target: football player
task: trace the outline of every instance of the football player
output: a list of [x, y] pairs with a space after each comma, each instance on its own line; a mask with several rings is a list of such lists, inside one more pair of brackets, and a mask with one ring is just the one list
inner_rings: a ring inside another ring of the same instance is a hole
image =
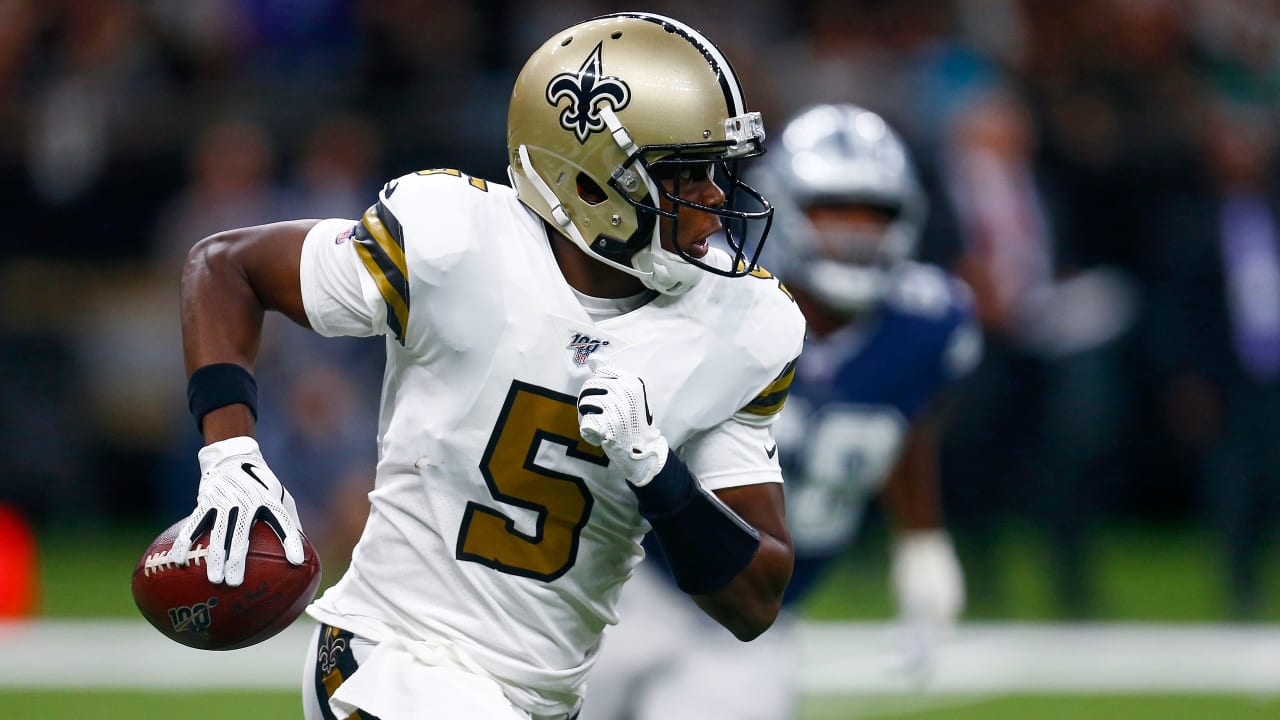
[[[925, 672], [934, 640], [961, 612], [964, 596], [962, 572], [941, 518], [935, 468], [944, 389], [977, 364], [982, 338], [971, 313], [967, 288], [940, 268], [911, 261], [926, 217], [926, 202], [904, 143], [879, 115], [852, 105], [820, 105], [805, 110], [789, 122], [752, 182], [775, 201], [778, 217], [768, 253], [807, 318], [810, 336], [796, 369], [788, 404], [775, 428], [786, 484], [787, 520], [796, 551], [795, 571], [784, 601], [789, 608], [801, 601], [855, 537], [866, 501], [878, 494], [895, 525], [889, 580], [906, 633], [901, 634], [903, 657], [914, 672]], [[759, 641], [745, 647], [681, 606], [660, 557], [644, 563], [624, 593], [621, 624], [606, 631], [601, 658], [591, 679], [583, 720], [718, 718], [776, 720], [793, 716], [796, 653], [786, 617]]]
[[[189, 402], [206, 440], [197, 503], [180, 538], [212, 528], [207, 574], [211, 583], [241, 583], [249, 524], [259, 519], [274, 524], [290, 559], [302, 560], [294, 502], [253, 441], [256, 384], [251, 373], [264, 310], [276, 310], [323, 335], [385, 335], [387, 359], [377, 440], [379, 458], [369, 517], [346, 574], [308, 608], [319, 622], [303, 687], [306, 718], [564, 719], [576, 715], [603, 628], [616, 622], [620, 590], [642, 557], [641, 540], [651, 528], [684, 594], [736, 637], [749, 641], [774, 623], [793, 564], [771, 424], [785, 401], [804, 336], [804, 317], [777, 280], [754, 264], [773, 216], [768, 202], [740, 179], [737, 164], [764, 152], [761, 115], [746, 108], [740, 81], [719, 48], [677, 20], [641, 12], [606, 15], [562, 30], [533, 54], [518, 76], [508, 110], [509, 187], [449, 169], [425, 170], [389, 181], [362, 218], [287, 222], [215, 234], [193, 247], [182, 278], [182, 315]], [[708, 237], [727, 232], [729, 250], [709, 246]]]

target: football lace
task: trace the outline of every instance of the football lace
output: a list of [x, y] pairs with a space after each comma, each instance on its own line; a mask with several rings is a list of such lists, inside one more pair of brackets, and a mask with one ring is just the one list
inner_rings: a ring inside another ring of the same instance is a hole
[[[178, 564], [171, 559], [171, 549], [154, 553], [146, 557], [144, 561], [144, 576], [150, 576], [153, 572], [158, 573], [164, 570], [175, 568]], [[207, 556], [208, 552], [207, 548], [201, 544], [197, 544], [190, 550], [186, 564], [189, 565], [193, 563], [197, 566], [201, 564], [201, 560]]]

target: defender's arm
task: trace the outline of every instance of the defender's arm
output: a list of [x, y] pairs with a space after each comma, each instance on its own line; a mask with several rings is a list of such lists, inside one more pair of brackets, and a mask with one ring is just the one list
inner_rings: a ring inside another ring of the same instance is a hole
[[931, 410], [913, 423], [898, 460], [879, 495], [899, 534], [914, 531], [939, 529], [943, 526], [938, 474], [938, 448], [942, 422], [940, 410]]
[[920, 638], [913, 664], [926, 664], [937, 631], [953, 626], [963, 610], [965, 599], [963, 572], [950, 537], [944, 526], [938, 479], [938, 445], [945, 412], [936, 406], [914, 423], [902, 453], [880, 496], [895, 529], [890, 561], [890, 583], [896, 602], [900, 619]]

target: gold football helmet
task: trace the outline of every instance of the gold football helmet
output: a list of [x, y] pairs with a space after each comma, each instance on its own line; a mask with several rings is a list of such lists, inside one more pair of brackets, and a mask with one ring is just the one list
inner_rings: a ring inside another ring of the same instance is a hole
[[[672, 296], [688, 290], [706, 271], [732, 277], [751, 272], [772, 221], [772, 206], [737, 176], [737, 161], [762, 154], [765, 135], [760, 113], [746, 111], [741, 85], [721, 51], [700, 33], [670, 18], [646, 13], [620, 13], [596, 18], [558, 32], [531, 56], [517, 78], [510, 103], [508, 122], [509, 175], [521, 201], [596, 260], [639, 278], [647, 287]], [[720, 215], [731, 254], [716, 252], [694, 259], [675, 239], [676, 211], [663, 211], [658, 200], [665, 197], [677, 212], [681, 206]], [[725, 203], [715, 208], [680, 198], [680, 182], [693, 174], [709, 172], [725, 193]], [[660, 247], [659, 217], [672, 219], [674, 253]], [[656, 176], [673, 178], [668, 191]]]

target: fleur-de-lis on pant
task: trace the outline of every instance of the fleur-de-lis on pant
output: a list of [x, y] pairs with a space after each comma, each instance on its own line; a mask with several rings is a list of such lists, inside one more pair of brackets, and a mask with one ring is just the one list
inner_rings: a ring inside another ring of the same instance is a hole
[[319, 649], [317, 661], [323, 674], [328, 674], [336, 667], [340, 654], [346, 651], [347, 647], [346, 639], [337, 635], [336, 631], [330, 630], [331, 634]]

